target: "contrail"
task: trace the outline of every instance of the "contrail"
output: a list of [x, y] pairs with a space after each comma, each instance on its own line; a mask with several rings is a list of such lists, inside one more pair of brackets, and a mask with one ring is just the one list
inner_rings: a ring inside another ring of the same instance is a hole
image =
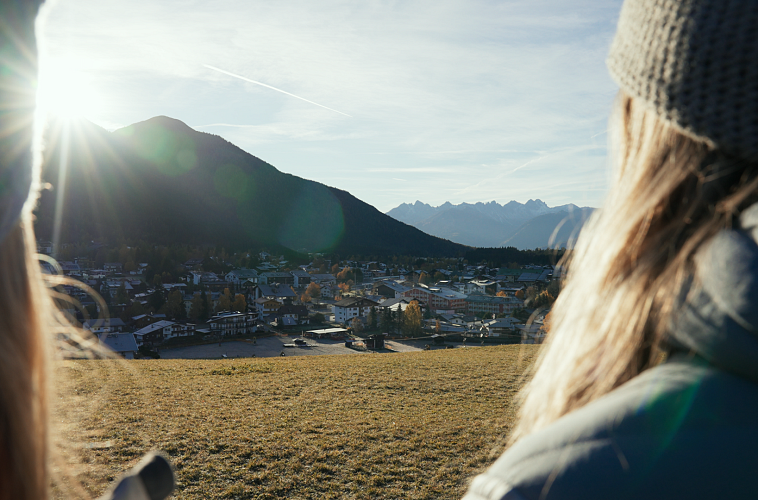
[[205, 64], [202, 66], [219, 72], [242, 80], [251, 83], [255, 84], [271, 89], [290, 96], [315, 105], [337, 113], [341, 114], [345, 116], [352, 117], [352, 116], [342, 112], [317, 103], [298, 96], [285, 91], [263, 83], [220, 69], [209, 65]]

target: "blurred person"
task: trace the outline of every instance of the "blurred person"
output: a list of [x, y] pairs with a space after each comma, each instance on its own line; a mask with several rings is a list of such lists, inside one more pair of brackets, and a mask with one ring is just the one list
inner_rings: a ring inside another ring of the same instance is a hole
[[[50, 373], [56, 347], [58, 333], [65, 332], [69, 348], [85, 347], [101, 356], [111, 356], [98, 347], [96, 340], [85, 338], [56, 307], [49, 285], [61, 284], [64, 280], [54, 276], [43, 279], [36, 250], [32, 212], [38, 199], [40, 184], [42, 114], [36, 107], [38, 53], [35, 23], [42, 0], [0, 0], [0, 500], [43, 500], [50, 497], [51, 478], [51, 436], [49, 414]], [[102, 498], [117, 500], [144, 500], [165, 498], [173, 488], [174, 481], [172, 469], [164, 457], [152, 453], [126, 475]]]
[[518, 423], [512, 435], [510, 448], [483, 474], [474, 479], [465, 499], [757, 498], [758, 484], [753, 475], [758, 468], [758, 202], [758, 3], [754, 0], [625, 0], [607, 64], [620, 89], [611, 122], [614, 177], [606, 201], [587, 224], [571, 254], [565, 288], [553, 307], [551, 329], [531, 379], [523, 392]]

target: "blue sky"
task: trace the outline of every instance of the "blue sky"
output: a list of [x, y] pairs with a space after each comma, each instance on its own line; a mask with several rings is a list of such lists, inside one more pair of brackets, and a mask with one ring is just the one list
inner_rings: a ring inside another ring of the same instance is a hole
[[[43, 27], [45, 46], [43, 85], [61, 112], [77, 112], [110, 130], [162, 114], [181, 120], [197, 130], [217, 134], [284, 171], [349, 191], [382, 211], [417, 199], [431, 204], [541, 199], [551, 206], [566, 203], [600, 206], [608, 183], [606, 122], [617, 89], [603, 64], [614, 32], [621, 0], [443, 1], [229, 1], [59, 0], [48, 6]], [[280, 89], [313, 103], [213, 70], [210, 66]]]

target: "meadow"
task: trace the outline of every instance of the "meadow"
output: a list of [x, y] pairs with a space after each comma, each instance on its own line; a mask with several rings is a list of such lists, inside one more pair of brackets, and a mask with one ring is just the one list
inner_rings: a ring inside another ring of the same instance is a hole
[[470, 478], [491, 464], [504, 449], [505, 440], [515, 416], [514, 397], [523, 383], [523, 374], [534, 361], [539, 346], [512, 345], [405, 353], [220, 360], [65, 361], [55, 376], [59, 390], [54, 416], [63, 442], [60, 453], [75, 464], [62, 469], [83, 484], [90, 496], [99, 494], [150, 449], [165, 450], [176, 467], [178, 483], [175, 499], [360, 498], [460, 498]]

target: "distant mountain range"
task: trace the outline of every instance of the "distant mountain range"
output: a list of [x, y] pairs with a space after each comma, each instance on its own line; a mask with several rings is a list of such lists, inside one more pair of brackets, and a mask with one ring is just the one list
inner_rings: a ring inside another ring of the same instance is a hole
[[447, 202], [437, 207], [418, 201], [412, 204], [403, 203], [386, 214], [430, 234], [462, 244], [478, 247], [515, 247], [519, 249], [553, 248], [566, 246], [571, 240], [576, 238], [582, 226], [594, 209], [587, 207], [579, 207], [572, 204], [549, 207], [540, 199], [528, 201], [524, 204], [514, 201], [501, 205], [496, 202], [470, 204], [466, 203], [455, 205]]
[[75, 123], [70, 130], [68, 173], [64, 182], [58, 177], [64, 142], [60, 126], [53, 124], [49, 127], [43, 178], [54, 186], [53, 191], [43, 191], [37, 213], [36, 230], [40, 238], [52, 240], [57, 192], [65, 191], [60, 231], [62, 243], [81, 243], [93, 240], [115, 243], [144, 242], [155, 244], [209, 245], [240, 249], [267, 248], [369, 255], [463, 256], [468, 247], [432, 236], [384, 214], [345, 191], [281, 172], [271, 165], [217, 136], [195, 131], [180, 121], [166, 117], [157, 117], [111, 132], [85, 121]]

